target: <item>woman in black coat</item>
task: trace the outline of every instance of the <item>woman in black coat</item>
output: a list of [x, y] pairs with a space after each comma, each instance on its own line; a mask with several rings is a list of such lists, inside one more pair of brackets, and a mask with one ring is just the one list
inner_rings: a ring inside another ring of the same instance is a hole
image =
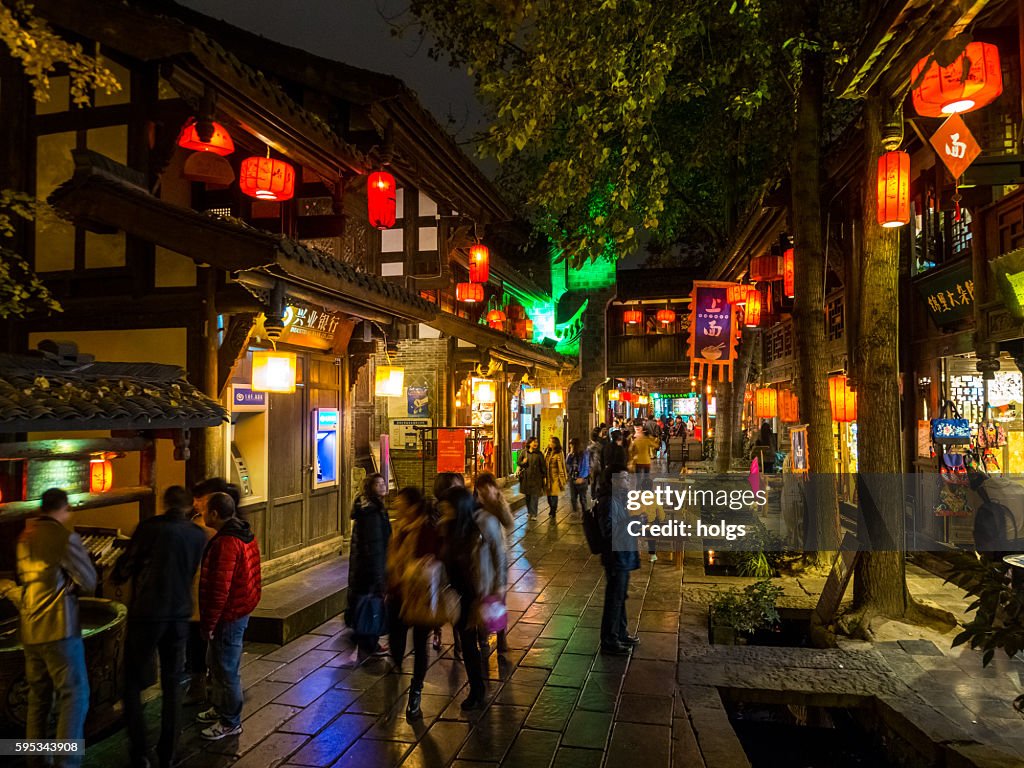
[[391, 535], [391, 527], [384, 501], [387, 490], [383, 476], [375, 473], [368, 476], [363, 485], [363, 492], [354, 502], [351, 518], [353, 527], [352, 532], [349, 574], [349, 603], [345, 622], [354, 628], [353, 639], [361, 651], [381, 655], [388, 652], [378, 644], [378, 636], [358, 633], [357, 621], [359, 602], [369, 597], [383, 597], [387, 589], [386, 567], [388, 543]]

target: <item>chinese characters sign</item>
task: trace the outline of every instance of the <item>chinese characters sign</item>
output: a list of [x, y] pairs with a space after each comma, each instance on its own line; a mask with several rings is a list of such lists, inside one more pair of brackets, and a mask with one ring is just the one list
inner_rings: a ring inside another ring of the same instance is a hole
[[279, 341], [295, 345], [319, 349], [330, 349], [341, 318], [340, 313], [326, 311], [312, 307], [289, 305], [283, 317], [285, 329]]
[[733, 308], [726, 299], [729, 283], [719, 282], [695, 281], [692, 293], [689, 354], [691, 365], [691, 377], [709, 379], [716, 373], [718, 380], [732, 380], [732, 366], [735, 356], [735, 343], [736, 329]]
[[462, 429], [438, 429], [437, 434], [437, 472], [454, 472], [461, 473], [465, 472], [466, 456], [466, 432]]
[[951, 174], [954, 179], [959, 179], [980, 153], [981, 149], [962, 118], [958, 113], [947, 119], [931, 139], [931, 144]]
[[938, 327], [972, 316], [974, 309], [974, 284], [971, 264], [967, 262], [953, 269], [928, 276], [918, 282], [917, 287], [929, 313]]

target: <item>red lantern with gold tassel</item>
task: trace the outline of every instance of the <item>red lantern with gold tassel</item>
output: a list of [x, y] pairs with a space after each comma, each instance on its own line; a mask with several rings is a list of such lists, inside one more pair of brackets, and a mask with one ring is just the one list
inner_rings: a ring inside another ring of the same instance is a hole
[[795, 294], [795, 250], [791, 247], [785, 250], [783, 256], [783, 293], [786, 298], [794, 298]]
[[751, 260], [750, 269], [750, 276], [752, 280], [759, 282], [770, 282], [781, 278], [783, 274], [781, 261], [780, 257], [773, 255], [757, 256]]
[[772, 419], [777, 415], [778, 405], [778, 393], [773, 387], [755, 389], [754, 398], [755, 417], [762, 419]]
[[456, 297], [458, 301], [466, 303], [478, 303], [484, 301], [484, 288], [482, 284], [466, 282], [456, 284]]
[[491, 328], [497, 330], [504, 330], [507, 318], [506, 313], [499, 309], [489, 310], [486, 316], [487, 325]]
[[910, 203], [909, 199], [910, 179], [910, 154], [902, 151], [888, 151], [879, 157], [877, 177], [877, 220], [882, 227], [889, 228], [902, 226], [910, 222]]
[[370, 225], [379, 230], [385, 230], [394, 227], [396, 220], [396, 183], [393, 175], [385, 171], [377, 171], [368, 176], [367, 186], [368, 217]]
[[844, 423], [856, 421], [857, 415], [857, 393], [850, 388], [848, 378], [844, 375], [835, 375], [828, 378], [830, 402], [833, 421]]
[[475, 283], [486, 283], [489, 278], [489, 250], [485, 245], [477, 244], [470, 248], [468, 261], [469, 275], [469, 281]]
[[628, 325], [639, 324], [643, 322], [643, 312], [640, 310], [626, 310], [623, 314], [623, 322]]
[[257, 199], [271, 201], [285, 201], [294, 197], [295, 181], [295, 170], [290, 164], [282, 160], [268, 157], [249, 157], [242, 161], [239, 176], [239, 185], [242, 192]]
[[760, 326], [762, 317], [762, 298], [761, 293], [756, 287], [750, 286], [745, 304], [744, 321], [745, 327], [750, 328], [756, 328]]
[[656, 316], [656, 321], [662, 325], [670, 325], [676, 321], [676, 312], [668, 307], [657, 311]]
[[741, 284], [730, 285], [727, 289], [727, 300], [730, 305], [737, 306], [743, 306], [746, 302], [750, 287], [748, 284], [740, 283]]
[[912, 92], [912, 100], [916, 112], [923, 117], [943, 117], [953, 114], [973, 111], [992, 103], [1002, 92], [1002, 74], [998, 48], [992, 44], [980, 42], [970, 42], [959, 57], [944, 68], [933, 57], [925, 57], [916, 64], [911, 74], [911, 84], [918, 83]]
[[90, 493], [104, 493], [110, 490], [113, 484], [112, 461], [102, 458], [94, 458], [90, 460], [90, 472], [89, 487]]

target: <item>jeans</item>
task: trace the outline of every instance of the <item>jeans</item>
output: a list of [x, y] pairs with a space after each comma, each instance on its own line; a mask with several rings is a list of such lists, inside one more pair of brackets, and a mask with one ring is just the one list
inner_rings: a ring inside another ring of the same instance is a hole
[[605, 566], [606, 583], [601, 625], [601, 645], [612, 646], [617, 644], [628, 635], [627, 626], [626, 609], [630, 572], [619, 568]]
[[[392, 660], [401, 665], [406, 652], [408, 634], [410, 627], [401, 622], [400, 616], [401, 606], [401, 601], [397, 599], [389, 599], [388, 603], [389, 619], [389, 642]], [[413, 677], [411, 683], [411, 689], [421, 692], [423, 685], [428, 665], [427, 650], [428, 639], [433, 629], [428, 627], [412, 626], [413, 646]]]
[[[25, 645], [24, 652], [28, 690], [26, 738], [32, 740], [55, 739], [62, 740], [79, 740], [84, 738], [84, 725], [89, 706], [90, 690], [82, 637], [72, 637], [48, 643]], [[58, 721], [55, 737], [48, 734], [48, 725], [55, 692]], [[68, 756], [56, 764], [74, 768], [81, 764], [81, 755]]]
[[535, 517], [538, 515], [539, 499], [539, 495], [530, 494], [526, 494], [525, 497], [529, 517]]
[[211, 673], [211, 686], [210, 693], [211, 703], [224, 723], [231, 726], [240, 725], [243, 702], [243, 696], [240, 672], [240, 665], [243, 648], [243, 636], [250, 617], [246, 616], [239, 619], [219, 623], [215, 629], [213, 638], [210, 642], [208, 661]]
[[547, 500], [549, 507], [549, 514], [552, 518], [556, 515], [558, 504], [558, 496], [548, 495]]
[[570, 490], [570, 501], [573, 512], [577, 511], [577, 505], [581, 511], [585, 513], [588, 509], [587, 502], [587, 482], [585, 481], [579, 484], [574, 482], [569, 486]]
[[467, 674], [469, 685], [469, 697], [475, 699], [482, 699], [486, 691], [484, 679], [482, 657], [478, 643], [477, 628], [467, 626], [469, 619], [473, 612], [474, 600], [463, 598], [461, 602], [460, 618], [455, 628], [461, 639], [463, 661]]
[[128, 621], [124, 655], [125, 686], [123, 699], [127, 733], [130, 741], [130, 752], [133, 765], [144, 765], [148, 750], [146, 735], [146, 727], [141, 700], [142, 690], [152, 684], [150, 674], [154, 651], [159, 655], [161, 693], [161, 728], [157, 751], [160, 766], [171, 766], [180, 729], [182, 694], [180, 683], [184, 654], [189, 630], [187, 621]]

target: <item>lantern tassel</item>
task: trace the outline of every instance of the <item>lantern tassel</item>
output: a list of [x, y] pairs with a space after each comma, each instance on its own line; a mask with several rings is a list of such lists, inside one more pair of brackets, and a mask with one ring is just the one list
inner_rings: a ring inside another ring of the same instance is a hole
[[962, 211], [960, 202], [962, 198], [959, 192], [960, 184], [962, 177], [957, 179], [955, 192], [953, 197], [954, 207], [954, 222], [960, 222], [962, 217]]

